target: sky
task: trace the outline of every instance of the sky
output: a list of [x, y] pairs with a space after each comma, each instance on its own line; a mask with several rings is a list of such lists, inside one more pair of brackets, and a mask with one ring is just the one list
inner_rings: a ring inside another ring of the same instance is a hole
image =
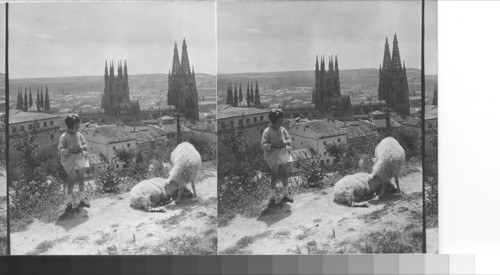
[[183, 38], [186, 38], [190, 62], [198, 73], [216, 74], [216, 26], [215, 3], [208, 1], [187, 2], [173, 1], [171, 2], [118, 2], [48, 3], [14, 3], [9, 5], [9, 64], [9, 73], [11, 78], [52, 77], [91, 75], [100, 75], [104, 73], [104, 60], [127, 60], [129, 74], [168, 73], [172, 65], [174, 42], [179, 44], [179, 55]]
[[[382, 63], [385, 39], [388, 36], [391, 49], [394, 33], [397, 33], [401, 57], [406, 63], [406, 68], [421, 68], [421, 1], [283, 1], [281, 2], [221, 2], [217, 3], [217, 70], [219, 74], [230, 73], [284, 71], [314, 70], [316, 55], [338, 55], [339, 69], [377, 68]], [[437, 17], [435, 1], [428, 1], [426, 11], [426, 33], [428, 59], [426, 56], [426, 74], [437, 74], [437, 34]]]

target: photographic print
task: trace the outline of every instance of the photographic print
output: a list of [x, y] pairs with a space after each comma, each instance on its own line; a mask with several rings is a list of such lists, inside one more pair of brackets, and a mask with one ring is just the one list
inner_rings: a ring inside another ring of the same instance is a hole
[[215, 254], [217, 242], [216, 133], [216, 61], [215, 2], [117, 2], [21, 3], [10, 5], [9, 32], [10, 88], [9, 133], [11, 255], [50, 255]]
[[6, 118], [6, 109], [5, 86], [5, 52], [6, 10], [6, 4], [1, 4], [0, 7], [0, 117], [1, 121], [0, 136], [0, 255], [5, 255], [7, 252], [7, 200], [6, 198], [7, 194], [6, 161]]
[[426, 75], [425, 86], [426, 95], [425, 100], [424, 126], [425, 130], [425, 164], [424, 173], [425, 195], [426, 234], [426, 239], [427, 253], [438, 253], [438, 94], [437, 71], [437, 1], [425, 1], [425, 71]]
[[289, 254], [420, 253], [424, 252], [423, 187], [421, 144], [421, 36], [422, 16], [421, 1], [284, 1], [280, 2], [222, 2], [217, 4], [217, 71], [218, 195], [218, 250], [220, 254]]

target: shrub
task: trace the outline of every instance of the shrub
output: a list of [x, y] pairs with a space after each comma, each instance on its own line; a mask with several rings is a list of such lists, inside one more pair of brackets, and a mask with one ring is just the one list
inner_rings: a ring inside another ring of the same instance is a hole
[[32, 214], [39, 214], [45, 211], [58, 209], [63, 202], [64, 196], [62, 189], [61, 181], [56, 172], [52, 175], [49, 173], [56, 160], [50, 160], [47, 155], [35, 141], [36, 133], [36, 128], [31, 129], [33, 130], [21, 132], [19, 138], [14, 145], [14, 149], [20, 153], [19, 160], [16, 161], [16, 165], [11, 165], [15, 179], [13, 186], [14, 191], [11, 197], [10, 203], [11, 215], [13, 219], [24, 218]]
[[333, 144], [327, 144], [326, 148], [329, 155], [334, 157], [333, 164], [333, 169], [343, 176], [356, 172], [359, 168], [359, 159], [352, 147], [346, 144], [341, 144], [337, 145]]
[[105, 161], [103, 167], [99, 170], [97, 179], [96, 183], [100, 191], [104, 193], [116, 193], [119, 189], [119, 185], [122, 181], [115, 169], [116, 160], [114, 160], [110, 163]]
[[219, 214], [224, 214], [230, 212], [246, 213], [253, 207], [257, 207], [267, 196], [270, 184], [268, 175], [269, 169], [264, 161], [260, 150], [256, 150], [258, 145], [250, 145], [247, 140], [243, 137], [243, 133], [238, 129], [233, 128], [223, 133], [218, 136], [218, 210]]
[[393, 131], [392, 135], [400, 144], [404, 148], [406, 157], [413, 157], [421, 155], [421, 140], [422, 138], [421, 131], [413, 128], [399, 127]]
[[302, 182], [302, 187], [311, 188], [322, 188], [324, 180], [326, 174], [323, 167], [320, 164], [320, 156], [316, 155], [317, 156], [312, 156], [308, 158], [304, 158], [297, 160], [298, 166], [300, 170], [299, 174], [301, 178]]

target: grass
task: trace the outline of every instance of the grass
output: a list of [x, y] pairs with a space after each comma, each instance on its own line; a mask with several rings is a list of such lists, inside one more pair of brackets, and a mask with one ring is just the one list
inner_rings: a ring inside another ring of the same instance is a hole
[[101, 231], [97, 232], [101, 235], [100, 238], [99, 238], [94, 242], [98, 245], [101, 245], [107, 242], [111, 239], [110, 233], [106, 233]]
[[220, 252], [219, 254], [233, 255], [236, 254], [250, 254], [250, 251], [246, 250], [245, 248], [246, 248], [258, 239], [268, 237], [272, 232], [273, 231], [269, 230], [262, 233], [252, 236], [245, 236], [238, 240], [235, 245], [232, 246]]
[[43, 253], [44, 253], [50, 249], [55, 245], [58, 243], [63, 242], [69, 239], [69, 236], [65, 236], [65, 237], [53, 240], [48, 241], [44, 241], [39, 244], [34, 250], [27, 253], [27, 255], [39, 255]]
[[217, 231], [214, 229], [210, 229], [197, 236], [187, 236], [185, 235], [168, 239], [162, 243], [156, 246], [152, 250], [152, 254], [159, 255], [215, 255], [217, 252]]
[[371, 232], [362, 237], [356, 242], [354, 242], [354, 246], [360, 253], [373, 254], [377, 254], [382, 253], [386, 254], [391, 253], [415, 253], [422, 252], [423, 238], [423, 234], [421, 226], [417, 225], [411, 225], [402, 231], [398, 230], [385, 230]]

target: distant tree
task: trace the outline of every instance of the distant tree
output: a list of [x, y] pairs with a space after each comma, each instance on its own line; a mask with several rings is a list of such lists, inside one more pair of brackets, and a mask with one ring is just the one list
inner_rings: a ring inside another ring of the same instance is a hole
[[27, 97], [27, 92], [25, 91], [23, 103], [24, 103], [23, 109], [24, 111], [28, 111], [29, 106], [28, 95]]
[[234, 101], [233, 100], [233, 96], [231, 84], [229, 81], [227, 91], [226, 104], [231, 105], [233, 105]]
[[45, 94], [45, 103], [44, 108], [46, 112], [50, 111], [50, 102], [48, 90], [48, 88], [46, 85]]
[[256, 81], [255, 95], [254, 104], [255, 106], [259, 106], [261, 105], [260, 101], [260, 97], [258, 85], [258, 82]]
[[37, 112], [41, 111], [40, 110], [40, 94], [38, 89], [37, 92], [37, 100], [36, 105], [37, 103], [36, 108], [37, 106]]
[[242, 91], [241, 82], [240, 80], [239, 91], [239, 102], [242, 102], [243, 100], [243, 96]]
[[251, 100], [250, 99], [250, 84], [248, 81], [247, 85], [246, 98], [247, 103], [247, 107], [250, 107]]
[[237, 107], [239, 102], [238, 99], [238, 91], [235, 85], [233, 100], [233, 106]]
[[43, 110], [45, 105], [44, 100], [43, 91], [41, 91], [40, 96], [40, 109]]
[[29, 107], [32, 107], [33, 105], [33, 98], [31, 89], [30, 88], [29, 99]]

